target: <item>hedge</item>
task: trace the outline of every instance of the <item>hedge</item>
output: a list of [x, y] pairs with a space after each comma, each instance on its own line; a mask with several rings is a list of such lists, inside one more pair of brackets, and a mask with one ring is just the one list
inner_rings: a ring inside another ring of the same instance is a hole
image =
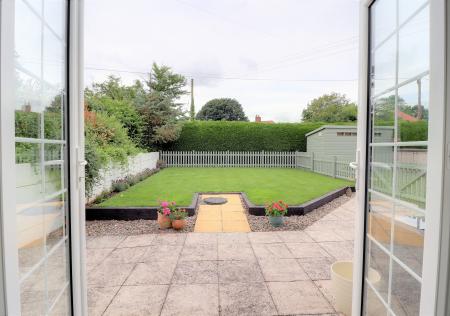
[[183, 126], [180, 137], [177, 141], [162, 149], [166, 150], [181, 151], [270, 151], [306, 151], [306, 139], [305, 134], [323, 125], [323, 123], [281, 123], [271, 124], [248, 122], [206, 121], [196, 121], [192, 122], [186, 122]]

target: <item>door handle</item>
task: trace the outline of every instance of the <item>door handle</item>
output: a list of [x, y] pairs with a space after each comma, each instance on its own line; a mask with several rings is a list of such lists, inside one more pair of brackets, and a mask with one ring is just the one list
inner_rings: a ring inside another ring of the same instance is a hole
[[354, 162], [350, 162], [349, 164], [350, 168], [354, 169], [355, 171], [358, 167], [358, 163], [356, 161]]

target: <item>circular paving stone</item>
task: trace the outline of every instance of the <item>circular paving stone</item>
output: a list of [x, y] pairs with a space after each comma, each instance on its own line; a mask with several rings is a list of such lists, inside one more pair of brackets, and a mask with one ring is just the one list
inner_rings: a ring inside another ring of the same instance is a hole
[[218, 197], [209, 197], [209, 198], [202, 199], [204, 203], [210, 205], [219, 205], [227, 203], [227, 199], [226, 198]]

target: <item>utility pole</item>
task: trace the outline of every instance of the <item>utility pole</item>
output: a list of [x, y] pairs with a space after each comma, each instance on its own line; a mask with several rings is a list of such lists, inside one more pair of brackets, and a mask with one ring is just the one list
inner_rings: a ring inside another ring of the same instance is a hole
[[194, 80], [195, 79], [191, 78], [191, 96], [190, 113], [190, 120], [194, 120], [195, 118], [195, 112], [194, 95]]
[[418, 120], [422, 120], [423, 118], [423, 109], [421, 100], [422, 98], [422, 89], [421, 78], [417, 80], [418, 90], [418, 101], [416, 117]]

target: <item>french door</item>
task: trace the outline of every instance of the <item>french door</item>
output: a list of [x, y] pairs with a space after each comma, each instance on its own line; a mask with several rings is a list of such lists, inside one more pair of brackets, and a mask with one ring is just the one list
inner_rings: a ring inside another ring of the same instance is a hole
[[[443, 212], [447, 211], [443, 205], [443, 178], [445, 159], [445, 55], [445, 1], [435, 0], [376, 0], [363, 2], [361, 10], [361, 55], [360, 110], [358, 132], [359, 178], [360, 189], [358, 198], [362, 216], [356, 234], [355, 256], [354, 297], [353, 312], [365, 315], [435, 315], [438, 308], [439, 266], [448, 262], [441, 261], [440, 250], [443, 244], [440, 238], [449, 228], [442, 225]], [[369, 278], [369, 271], [376, 274], [379, 278]]]
[[79, 36], [71, 28], [77, 25], [79, 6], [78, 1], [58, 0], [2, 0], [1, 5], [1, 106], [0, 110], [1, 186], [3, 289], [4, 298], [2, 314], [13, 315], [62, 315], [81, 314], [83, 302], [82, 295], [83, 279], [81, 210], [83, 191], [81, 178], [83, 170], [79, 163], [82, 143], [82, 123], [79, 109], [80, 81], [77, 69], [68, 62], [76, 61]]

